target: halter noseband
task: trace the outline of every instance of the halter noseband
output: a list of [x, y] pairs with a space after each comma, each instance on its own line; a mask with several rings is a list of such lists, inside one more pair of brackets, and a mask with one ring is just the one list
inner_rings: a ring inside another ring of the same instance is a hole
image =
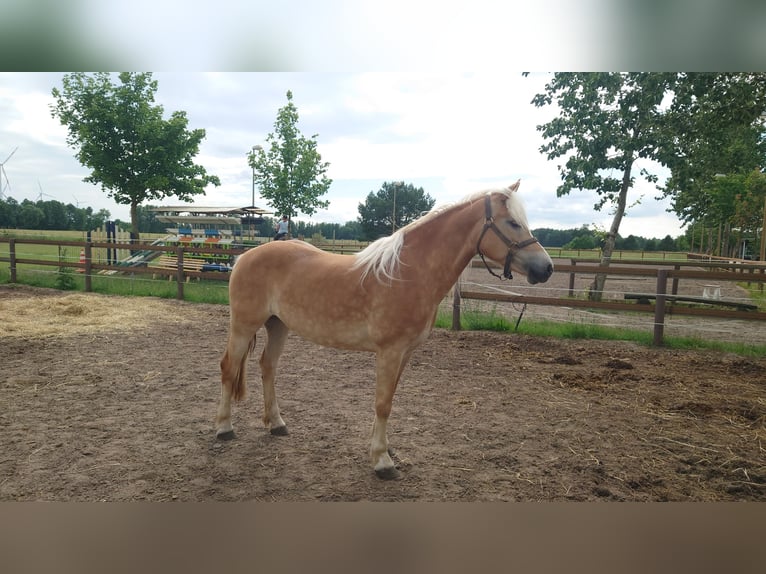
[[[492, 209], [490, 195], [485, 195], [485, 221], [484, 226], [477, 243], [477, 252], [489, 273], [501, 279], [505, 278], [509, 280], [513, 278], [511, 271], [511, 264], [514, 251], [520, 249], [538, 242], [538, 239], [533, 236], [521, 242], [515, 242], [506, 237], [496, 225], [492, 216]], [[487, 263], [480, 247], [483, 239], [488, 230], [492, 230], [505, 244], [508, 248], [504, 266], [503, 275], [501, 276], [494, 272]]]

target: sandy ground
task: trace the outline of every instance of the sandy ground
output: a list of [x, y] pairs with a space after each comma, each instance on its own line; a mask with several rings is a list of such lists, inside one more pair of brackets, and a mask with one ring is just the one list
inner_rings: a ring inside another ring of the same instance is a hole
[[276, 438], [261, 426], [262, 401], [256, 358], [250, 359], [249, 396], [234, 408], [235, 441], [217, 442], [213, 422], [219, 394], [219, 361], [227, 334], [228, 308], [166, 300], [111, 297], [0, 285], [0, 428], [0, 500], [109, 501], [240, 501], [244, 500], [507, 501], [568, 500], [579, 501], [766, 500], [766, 360], [719, 353], [655, 349], [619, 342], [571, 341], [497, 333], [436, 331], [414, 355], [397, 392], [389, 430], [390, 443], [403, 477], [389, 482], [377, 480], [368, 461], [373, 395], [373, 355], [321, 348], [291, 335], [278, 377], [278, 394], [290, 435]]

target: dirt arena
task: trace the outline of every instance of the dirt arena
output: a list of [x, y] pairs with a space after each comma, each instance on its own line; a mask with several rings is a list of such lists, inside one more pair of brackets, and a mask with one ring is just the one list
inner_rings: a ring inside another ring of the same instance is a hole
[[373, 396], [373, 355], [320, 348], [290, 336], [278, 380], [278, 394], [290, 435], [276, 438], [261, 426], [262, 401], [256, 358], [251, 359], [248, 397], [234, 408], [235, 441], [216, 441], [214, 420], [219, 392], [219, 361], [227, 334], [228, 308], [167, 300], [112, 297], [0, 285], [0, 500], [70, 501], [288, 501], [309, 500], [332, 501], [766, 501], [766, 360], [719, 353], [653, 349], [620, 342], [571, 341], [497, 333], [436, 331], [414, 355], [395, 397], [388, 438], [402, 477], [386, 483], [374, 477], [368, 458]]

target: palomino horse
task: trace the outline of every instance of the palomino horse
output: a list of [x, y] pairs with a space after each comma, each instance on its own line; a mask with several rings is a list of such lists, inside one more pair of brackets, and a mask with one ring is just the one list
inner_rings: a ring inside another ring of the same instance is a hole
[[264, 423], [274, 435], [287, 435], [287, 428], [281, 416], [275, 389], [277, 363], [290, 330], [313, 342], [330, 347], [376, 352], [375, 414], [370, 447], [373, 468], [380, 478], [394, 478], [399, 474], [388, 451], [387, 426], [395, 390], [411, 354], [430, 334], [440, 303], [476, 253], [502, 265], [506, 279], [515, 271], [526, 276], [529, 283], [546, 282], [554, 270], [549, 255], [531, 234], [522, 204], [517, 196], [518, 181], [508, 188], [479, 192], [458, 203], [429, 213], [354, 255], [329, 254], [301, 241], [273, 242], [251, 249], [237, 259], [230, 278], [230, 326], [228, 342], [221, 362], [222, 380], [221, 398], [217, 414], [217, 436], [222, 439], [233, 438], [231, 400], [245, 397], [245, 369], [249, 352], [254, 348], [257, 331], [265, 325], [268, 337], [260, 360], [264, 401]]

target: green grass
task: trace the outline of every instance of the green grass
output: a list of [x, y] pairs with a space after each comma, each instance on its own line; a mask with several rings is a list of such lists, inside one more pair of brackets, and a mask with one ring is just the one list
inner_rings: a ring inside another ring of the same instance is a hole
[[[91, 279], [92, 291], [97, 293], [126, 296], [148, 296], [164, 298], [177, 298], [177, 283], [163, 278], [152, 279], [151, 274], [93, 275]], [[55, 266], [22, 264], [17, 267], [17, 282], [36, 287], [59, 288], [63, 285], [69, 285], [74, 291], [84, 291], [84, 276], [71, 268], [71, 275]], [[17, 258], [33, 259], [50, 261], [75, 262], [79, 261], [80, 249], [72, 246], [40, 245], [34, 244], [17, 244], [16, 249]], [[199, 281], [193, 280], [184, 285], [184, 300], [198, 302], [228, 304], [228, 283], [224, 281]], [[65, 241], [84, 241], [84, 232], [49, 232], [56, 235], [42, 237], [41, 232], [28, 232], [28, 235], [15, 233], [14, 236]], [[8, 283], [10, 279], [10, 271], [7, 263], [0, 263], [0, 283]], [[106, 249], [93, 249], [94, 262], [106, 263]], [[9, 243], [0, 243], [0, 256], [8, 257]]]
[[[653, 332], [617, 328], [581, 323], [562, 323], [546, 321], [532, 321], [524, 317], [516, 330], [516, 323], [495, 312], [464, 310], [461, 316], [461, 328], [465, 330], [485, 330], [513, 332], [535, 336], [573, 339], [616, 340], [632, 341], [644, 345], [651, 345], [653, 341]], [[125, 296], [148, 296], [174, 299], [177, 295], [177, 283], [163, 278], [154, 279], [144, 274], [120, 274], [111, 276], [97, 275], [92, 276], [92, 290], [97, 293]], [[17, 278], [19, 283], [34, 286], [52, 288], [66, 287], [78, 291], [84, 291], [84, 277], [79, 273], [62, 273], [57, 266], [37, 266], [24, 264], [18, 267]], [[690, 337], [678, 337], [664, 336], [664, 345], [670, 348], [685, 349], [714, 350], [752, 356], [766, 356], [766, 346], [713, 341]], [[203, 281], [184, 283], [184, 299], [188, 301], [228, 305], [228, 284], [223, 281]], [[17, 246], [17, 257], [55, 261], [78, 261], [80, 251], [75, 247], [60, 247], [53, 245], [22, 244]], [[761, 309], [766, 308], [766, 296], [756, 283], [749, 287], [745, 284], [740, 285], [748, 290]], [[81, 232], [55, 232], [48, 239], [75, 241], [83, 239]], [[451, 328], [451, 313], [440, 312], [435, 326], [442, 328]], [[0, 265], [0, 283], [7, 283], [11, 280], [7, 262]], [[8, 256], [8, 243], [0, 243], [0, 256]], [[95, 249], [94, 259], [100, 257]]]
[[[516, 323], [493, 311], [464, 310], [461, 314], [461, 329], [466, 330], [486, 330], [504, 332], [515, 332], [525, 335], [568, 339], [611, 340], [630, 341], [650, 347], [653, 342], [653, 332], [610, 327], [584, 323], [571, 323], [522, 319], [516, 330]], [[103, 276], [97, 275], [92, 277], [92, 288], [95, 293], [125, 296], [148, 296], [173, 299], [177, 296], [177, 282], [164, 279], [153, 279], [146, 275], [121, 275]], [[714, 341], [691, 337], [665, 336], [663, 340], [666, 348], [694, 350], [709, 350], [732, 353], [743, 356], [766, 357], [766, 345], [752, 345], [741, 343]], [[193, 302], [228, 305], [228, 283], [216, 281], [191, 281], [184, 284], [184, 299]], [[18, 283], [39, 287], [58, 288], [62, 281], [60, 271], [55, 267], [43, 267], [38, 270], [24, 264], [17, 273]], [[451, 328], [452, 319], [450, 311], [439, 311], [436, 322], [436, 328]], [[71, 278], [74, 291], [84, 291], [84, 277], [77, 272], [66, 276], [67, 284]], [[0, 264], [0, 283], [5, 284], [10, 280], [8, 267]]]
[[758, 310], [762, 311], [766, 310], [766, 294], [764, 291], [764, 287], [763, 283], [738, 283], [739, 286], [748, 291], [752, 303], [758, 305]]
[[[461, 330], [484, 330], [506, 332], [514, 332], [526, 335], [567, 339], [609, 340], [628, 341], [647, 346], [653, 345], [653, 333], [651, 332], [581, 323], [570, 323], [522, 319], [516, 330], [516, 321], [511, 322], [495, 312], [463, 311], [461, 315]], [[756, 345], [740, 343], [707, 340], [694, 337], [667, 336], [663, 336], [663, 345], [667, 348], [693, 350], [709, 350], [733, 353], [739, 355], [757, 357], [766, 357], [766, 345]], [[435, 325], [439, 328], [451, 328], [452, 322], [451, 312], [439, 311]]]
[[[96, 293], [123, 296], [146, 296], [172, 299], [177, 297], [177, 284], [175, 280], [169, 281], [165, 278], [152, 279], [150, 275], [142, 274], [121, 274], [117, 275], [94, 275], [91, 279], [92, 291]], [[224, 281], [199, 281], [193, 280], [184, 284], [184, 300], [198, 303], [228, 304], [228, 283]], [[36, 268], [25, 264], [17, 269], [17, 283], [31, 286], [58, 289], [62, 281], [58, 268], [50, 266]], [[65, 279], [73, 281], [72, 291], [85, 291], [85, 279], [81, 273], [70, 273]], [[0, 283], [5, 284], [10, 282], [10, 272], [6, 266], [0, 264]]]

